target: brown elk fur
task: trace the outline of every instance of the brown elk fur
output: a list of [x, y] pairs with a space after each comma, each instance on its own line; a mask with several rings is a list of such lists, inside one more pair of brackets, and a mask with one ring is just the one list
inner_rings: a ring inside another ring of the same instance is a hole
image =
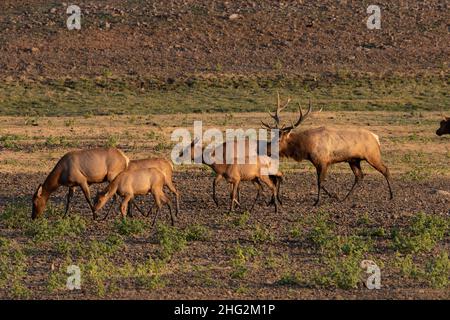
[[[389, 170], [382, 160], [379, 139], [377, 135], [363, 128], [356, 128], [336, 129], [325, 127], [316, 128], [298, 132], [292, 132], [310, 113], [312, 109], [311, 104], [308, 111], [305, 116], [299, 106], [300, 116], [296, 124], [292, 124], [292, 126], [280, 128], [279, 151], [281, 157], [285, 157], [292, 158], [297, 161], [308, 160], [315, 166], [317, 173], [317, 183], [318, 187], [317, 198], [315, 205], [320, 204], [320, 194], [323, 189], [330, 197], [331, 195], [323, 186], [329, 166], [336, 163], [348, 162], [355, 176], [355, 180], [353, 185], [344, 200], [353, 192], [354, 188], [364, 177], [360, 164], [362, 160], [366, 160], [371, 166], [384, 175], [388, 185], [391, 200], [393, 196], [390, 184], [390, 175]], [[272, 116], [275, 120], [277, 126], [271, 127], [264, 123], [262, 124], [273, 129], [278, 129], [279, 121], [279, 114], [286, 104], [282, 108], [278, 102], [277, 112]]]
[[[218, 205], [218, 201], [216, 195], [216, 186], [219, 181], [224, 180], [231, 184], [231, 189], [230, 196], [231, 200], [230, 209], [233, 212], [235, 203], [239, 204], [238, 196], [239, 186], [241, 181], [251, 181], [258, 186], [258, 192], [251, 209], [252, 210], [259, 197], [262, 186], [261, 182], [267, 185], [272, 192], [272, 199], [270, 203], [274, 204], [276, 213], [278, 209], [277, 201], [281, 203], [279, 196], [279, 191], [282, 179], [282, 173], [278, 172], [273, 175], [265, 175], [261, 173], [263, 167], [270, 168], [270, 158], [266, 156], [255, 156], [256, 162], [257, 163], [251, 164], [249, 160], [248, 142], [245, 150], [246, 154], [243, 155], [242, 164], [238, 163], [237, 158], [234, 156], [233, 163], [229, 164], [220, 162], [226, 162], [225, 154], [226, 150], [225, 143], [217, 149], [212, 150], [211, 154], [213, 158], [215, 151], [224, 153], [223, 161], [218, 162], [214, 162], [210, 164], [206, 163], [202, 155], [202, 162], [212, 168], [216, 175], [212, 185], [214, 202]], [[196, 142], [195, 140], [190, 144], [191, 159], [195, 160], [194, 150], [196, 146]], [[202, 150], [199, 154], [203, 155], [204, 149], [203, 147]], [[180, 156], [185, 152], [183, 151]]]
[[42, 215], [46, 204], [51, 194], [57, 190], [60, 186], [65, 186], [69, 188], [66, 205], [65, 215], [69, 212], [70, 202], [76, 186], [80, 186], [89, 205], [93, 213], [94, 220], [96, 216], [91, 200], [89, 185], [96, 183], [101, 183], [107, 181], [111, 181], [121, 172], [127, 168], [129, 160], [121, 151], [115, 148], [99, 148], [97, 149], [73, 151], [66, 154], [60, 159], [54, 168], [47, 177], [43, 184], [40, 184], [32, 199], [32, 218], [34, 219]]
[[450, 134], [450, 117], [444, 117], [444, 118], [440, 123], [440, 127], [436, 132], [437, 135], [440, 136], [444, 135], [445, 134]]
[[148, 158], [150, 159], [131, 160], [127, 170], [134, 170], [148, 168], [156, 168], [160, 170], [164, 174], [165, 178], [165, 184], [169, 189], [175, 196], [176, 200], [176, 212], [178, 215], [179, 209], [179, 199], [180, 195], [173, 183], [173, 166], [171, 162], [163, 158]]
[[127, 170], [119, 174], [107, 187], [104, 191], [98, 193], [94, 209], [96, 211], [100, 210], [106, 203], [110, 199], [116, 194], [122, 197], [121, 210], [122, 217], [125, 218], [129, 202], [137, 195], [146, 195], [150, 192], [153, 196], [157, 210], [153, 223], [154, 224], [163, 204], [167, 205], [171, 214], [172, 226], [174, 223], [174, 219], [171, 208], [170, 202], [163, 190], [166, 180], [165, 174], [157, 168], [142, 168], [144, 169]]

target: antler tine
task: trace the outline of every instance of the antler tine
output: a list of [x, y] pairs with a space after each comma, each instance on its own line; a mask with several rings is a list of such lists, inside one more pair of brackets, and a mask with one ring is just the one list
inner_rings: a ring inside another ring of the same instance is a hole
[[268, 129], [273, 129], [271, 126], [262, 121], [261, 122], [262, 126], [267, 128]]

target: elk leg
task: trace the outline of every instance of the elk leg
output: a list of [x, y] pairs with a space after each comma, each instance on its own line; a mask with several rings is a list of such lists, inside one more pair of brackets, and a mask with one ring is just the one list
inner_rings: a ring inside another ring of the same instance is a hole
[[169, 210], [171, 221], [171, 225], [174, 226], [175, 218], [173, 214], [173, 212], [171, 202], [164, 193], [161, 196], [162, 200], [167, 206]]
[[168, 187], [171, 192], [175, 195], [176, 203], [176, 216], [178, 216], [180, 210], [179, 203], [180, 199], [180, 195], [173, 183], [172, 181], [168, 181], [167, 184]]
[[70, 187], [69, 186], [68, 191], [67, 197], [65, 211], [64, 216], [65, 218], [68, 214], [70, 209], [70, 204], [71, 198], [72, 198], [75, 191], [75, 187]]
[[355, 176], [355, 179], [353, 184], [350, 190], [347, 194], [342, 201], [345, 201], [352, 193], [355, 187], [359, 182], [363, 180], [364, 175], [361, 168], [360, 164], [361, 160], [358, 159], [358, 160], [349, 161], [349, 164]]
[[216, 193], [216, 188], [217, 184], [221, 179], [222, 181], [222, 176], [220, 175], [218, 175], [214, 178], [213, 183], [212, 189], [213, 193], [213, 199], [217, 207], [219, 206], [219, 205]]
[[383, 174], [387, 182], [390, 198], [391, 201], [393, 198], [393, 194], [392, 189], [390, 183], [390, 173], [388, 167], [384, 165], [380, 158], [380, 160], [366, 159], [368, 163], [378, 171]]
[[127, 208], [128, 210], [128, 205], [131, 199], [132, 202], [132, 195], [129, 195], [129, 194], [125, 196], [121, 204], [121, 211], [122, 219], [124, 219], [126, 218]]
[[234, 205], [236, 202], [239, 206], [240, 205], [238, 201], [237, 200], [237, 193], [239, 185], [239, 181], [232, 183], [232, 191], [230, 194], [231, 197], [230, 212], [233, 212], [234, 210]]
[[86, 199], [93, 214], [93, 220], [96, 220], [97, 216], [96, 211], [95, 213], [94, 207], [91, 200], [90, 191], [89, 187], [86, 181], [82, 183], [81, 182], [80, 186]]
[[262, 187], [260, 180], [257, 177], [256, 179], [252, 181], [257, 184], [257, 194], [255, 199], [250, 209], [250, 212], [252, 212], [256, 203], [258, 200], [259, 199]]
[[276, 180], [277, 194], [277, 199], [279, 202], [281, 206], [282, 204], [282, 202], [280, 197], [281, 195], [280, 186], [281, 188], [282, 177], [276, 176], [277, 182]]
[[272, 197], [270, 202], [268, 203], [270, 204], [274, 204], [275, 208], [275, 213], [278, 213], [278, 205], [276, 200], [278, 196], [277, 191], [277, 187], [273, 182], [270, 177], [266, 175], [262, 175], [260, 178], [272, 191]]
[[139, 212], [139, 214], [140, 212], [142, 216], [147, 217], [148, 217], [148, 214], [145, 214], [139, 207], [134, 200], [133, 202], [132, 200], [132, 204]]
[[323, 187], [322, 185], [325, 180], [327, 171], [327, 166], [325, 165], [319, 165], [316, 167], [317, 175], [317, 185], [318, 187], [317, 198], [314, 204], [314, 206], [319, 206], [320, 204], [320, 193]]
[[113, 201], [110, 206], [105, 215], [101, 220], [102, 221], [106, 220], [106, 219], [114, 205], [115, 205], [116, 202], [118, 197], [117, 194], [114, 194], [113, 199]]

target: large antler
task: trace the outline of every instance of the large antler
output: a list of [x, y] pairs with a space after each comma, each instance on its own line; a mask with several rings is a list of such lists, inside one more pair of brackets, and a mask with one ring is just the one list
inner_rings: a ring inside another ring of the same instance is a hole
[[[296, 123], [294, 125], [291, 120], [291, 126], [282, 128], [281, 130], [286, 131], [290, 131], [294, 129], [300, 125], [311, 113], [312, 109], [311, 102], [311, 100], [309, 100], [309, 104], [307, 113], [303, 115], [303, 111], [301, 107], [300, 103], [298, 103], [299, 117]], [[321, 111], [320, 109], [319, 113]]]
[[274, 127], [269, 125], [262, 121], [261, 121], [263, 126], [269, 129], [278, 129], [280, 124], [280, 112], [287, 107], [291, 100], [289, 97], [284, 105], [281, 105], [281, 102], [279, 93], [277, 90], [277, 108], [275, 112], [273, 114], [269, 112], [268, 113], [274, 120], [275, 121], [275, 125]]

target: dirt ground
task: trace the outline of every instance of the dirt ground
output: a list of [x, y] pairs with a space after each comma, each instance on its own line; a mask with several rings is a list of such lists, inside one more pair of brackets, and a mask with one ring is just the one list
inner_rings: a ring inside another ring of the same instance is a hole
[[381, 9], [382, 25], [381, 30], [369, 30], [366, 25], [369, 15], [366, 11], [370, 3], [366, 1], [295, 1], [275, 2], [270, 0], [258, 1], [159, 1], [111, 0], [106, 2], [98, 0], [76, 1], [82, 13], [82, 30], [69, 32], [66, 27], [68, 3], [58, 3], [40, 0], [26, 1], [7, 0], [0, 2], [0, 78], [31, 79], [95, 77], [101, 75], [131, 76], [170, 79], [196, 74], [287, 74], [360, 72], [381, 75], [396, 72], [411, 74], [423, 72], [437, 75], [448, 73], [448, 21], [449, 15], [448, 2], [437, 0], [423, 2], [411, 1], [377, 1]]
[[[27, 298], [72, 299], [118, 298], [155, 299], [219, 299], [223, 298], [278, 299], [450, 299], [448, 288], [434, 288], [423, 278], [403, 277], [396, 265], [396, 251], [392, 246], [392, 230], [405, 228], [413, 217], [422, 212], [429, 216], [449, 219], [450, 197], [450, 146], [448, 137], [435, 137], [437, 113], [430, 112], [418, 114], [362, 112], [319, 113], [306, 127], [318, 126], [331, 121], [338, 127], [364, 123], [380, 136], [385, 161], [392, 171], [394, 200], [389, 201], [386, 183], [382, 176], [363, 163], [363, 169], [368, 175], [351, 198], [344, 202], [325, 197], [321, 208], [312, 207], [316, 189], [313, 167], [307, 163], [283, 162], [281, 168], [286, 173], [282, 191], [283, 207], [277, 215], [261, 199], [250, 214], [245, 213], [255, 195], [255, 187], [246, 183], [242, 189], [242, 207], [234, 213], [228, 213], [228, 197], [225, 185], [219, 187], [220, 207], [216, 208], [211, 197], [212, 174], [208, 168], [193, 166], [176, 167], [175, 182], [182, 194], [181, 211], [176, 223], [177, 230], [185, 230], [194, 225], [200, 226], [209, 234], [205, 239], [189, 241], [183, 249], [175, 252], [160, 271], [161, 283], [149, 289], [138, 285], [126, 277], [121, 278], [116, 288], [100, 295], [90, 284], [72, 292], [64, 289], [48, 290], [49, 275], [55, 270], [64, 270], [66, 258], [56, 250], [59, 238], [37, 243], [19, 227], [6, 227], [6, 220], [0, 219], [0, 235], [23, 246], [26, 257], [26, 269], [20, 280], [29, 291]], [[30, 197], [60, 156], [72, 149], [114, 143], [133, 159], [151, 155], [169, 155], [171, 148], [170, 133], [177, 122], [188, 128], [198, 115], [185, 115], [182, 119], [171, 116], [152, 117], [152, 121], [164, 129], [150, 123], [146, 117], [131, 118], [124, 116], [81, 118], [42, 118], [37, 125], [25, 124], [27, 118], [2, 118], [0, 157], [0, 179], [4, 187], [0, 191], [0, 210], [5, 215], [5, 208], [23, 203], [26, 216], [31, 213]], [[352, 235], [367, 229], [381, 229], [386, 232], [370, 238], [374, 246], [364, 255], [381, 265], [382, 289], [370, 290], [363, 285], [364, 273], [354, 289], [343, 289], [335, 286], [312, 284], [306, 280], [322, 267], [321, 253], [311, 242], [307, 236], [318, 217], [325, 213], [339, 236]], [[108, 259], [115, 265], [138, 262], [157, 257], [161, 246], [149, 226], [150, 219], [135, 215], [132, 220], [142, 221], [146, 229], [140, 234], [123, 236], [124, 247]], [[106, 221], [93, 222], [85, 200], [78, 189], [70, 219], [80, 216], [88, 228], [76, 236], [69, 237], [73, 243], [103, 242], [107, 236], [118, 233], [115, 225], [120, 217], [111, 214]], [[334, 166], [326, 183], [341, 199], [353, 181], [353, 175], [346, 164]], [[438, 252], [449, 250], [450, 239], [448, 231], [442, 240], [429, 252], [413, 254], [414, 262], [422, 266]], [[254, 126], [264, 114], [237, 114], [227, 123], [227, 127]], [[206, 126], [223, 126], [223, 115], [210, 114], [201, 116]], [[52, 208], [61, 208], [67, 191], [61, 189], [51, 198]], [[245, 271], [240, 277], [234, 276], [239, 268], [236, 249], [243, 247]], [[0, 298], [16, 297], [10, 289], [0, 287]], [[286, 274], [300, 275], [301, 281], [286, 281]], [[160, 222], [170, 224], [166, 208]], [[59, 221], [57, 217], [47, 214], [49, 221]], [[100, 188], [93, 185], [94, 194]]]

